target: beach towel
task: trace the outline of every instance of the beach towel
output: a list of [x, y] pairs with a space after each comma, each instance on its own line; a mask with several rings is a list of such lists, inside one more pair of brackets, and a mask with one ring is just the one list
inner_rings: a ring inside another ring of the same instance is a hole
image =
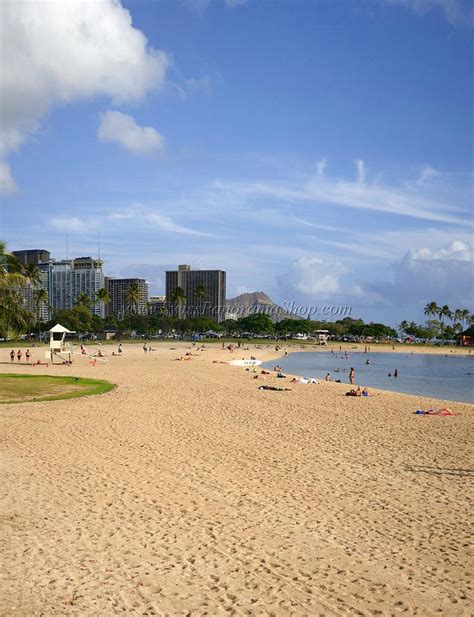
[[447, 408], [442, 408], [444, 409], [436, 410], [431, 409], [427, 410], [418, 410], [414, 412], [415, 415], [419, 415], [440, 416], [454, 416], [458, 414], [456, 414]]

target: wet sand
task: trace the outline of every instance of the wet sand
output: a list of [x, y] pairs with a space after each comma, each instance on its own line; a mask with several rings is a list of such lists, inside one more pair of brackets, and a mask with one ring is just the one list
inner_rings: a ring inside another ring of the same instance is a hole
[[[344, 397], [348, 385], [331, 383], [301, 385], [269, 376], [265, 382], [253, 379], [254, 374], [219, 362], [244, 355], [239, 351], [231, 355], [216, 345], [188, 361], [173, 361], [185, 353], [185, 344], [159, 345], [157, 351], [144, 355], [141, 345], [124, 344], [124, 357], [112, 357], [109, 364], [89, 365], [86, 357], [77, 357], [73, 367], [2, 366], [2, 372], [37, 373], [105, 378], [119, 385], [114, 391], [100, 396], [72, 400], [0, 406], [2, 437], [1, 470], [3, 575], [0, 615], [255, 615], [466, 615], [471, 613], [470, 526], [472, 471], [470, 443], [474, 405], [449, 403], [455, 417], [419, 417], [412, 413], [421, 406], [445, 407], [443, 402], [419, 397], [382, 392], [368, 399]], [[291, 388], [289, 392], [259, 391], [261, 382]], [[267, 360], [280, 354], [252, 348], [247, 353]]]

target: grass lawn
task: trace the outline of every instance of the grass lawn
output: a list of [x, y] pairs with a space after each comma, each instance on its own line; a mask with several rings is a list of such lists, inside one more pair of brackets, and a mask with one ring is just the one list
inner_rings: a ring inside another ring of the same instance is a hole
[[89, 395], [101, 394], [112, 390], [116, 385], [106, 381], [94, 379], [71, 377], [36, 375], [4, 374], [0, 374], [0, 403], [13, 403], [45, 401], [74, 398]]

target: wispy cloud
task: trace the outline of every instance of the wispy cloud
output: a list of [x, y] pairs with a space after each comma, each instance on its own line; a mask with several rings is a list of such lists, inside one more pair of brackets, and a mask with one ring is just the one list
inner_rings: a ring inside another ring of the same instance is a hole
[[471, 0], [384, 0], [389, 4], [400, 4], [420, 15], [426, 14], [434, 10], [438, 10], [442, 11], [445, 17], [450, 24], [457, 26], [465, 26], [472, 27], [474, 24], [474, 10]]
[[127, 226], [135, 227], [139, 226], [143, 228], [159, 230], [173, 234], [189, 235], [207, 237], [215, 237], [215, 235], [210, 233], [179, 224], [168, 215], [158, 210], [156, 206], [139, 204], [133, 204], [132, 206], [110, 210], [105, 214], [104, 218], [111, 222], [126, 222]]
[[216, 182], [215, 188], [231, 194], [249, 197], [264, 197], [291, 203], [303, 203], [326, 206], [332, 205], [350, 209], [371, 211], [385, 213], [400, 217], [461, 225], [469, 222], [470, 218], [463, 207], [440, 201], [430, 192], [425, 190], [420, 186], [408, 188], [405, 183], [393, 185], [376, 182], [369, 183], [367, 179], [367, 169], [363, 160], [356, 161], [357, 177], [355, 181], [320, 174], [318, 168], [316, 176], [307, 176], [303, 179], [282, 181], [273, 180], [229, 182], [221, 181]]
[[75, 216], [60, 216], [56, 217], [52, 217], [49, 221], [50, 226], [55, 229], [67, 233], [85, 233], [93, 230], [99, 228], [100, 224], [100, 220], [95, 218], [79, 218]]
[[113, 234], [126, 225], [127, 229], [139, 232], [150, 231], [161, 231], [167, 234], [209, 237], [215, 237], [214, 235], [203, 231], [179, 224], [168, 215], [150, 207], [136, 204], [130, 207], [126, 207], [100, 212], [94, 217], [59, 216], [53, 217], [48, 221], [51, 228], [65, 232], [82, 234], [102, 228], [107, 230], [108, 235]]

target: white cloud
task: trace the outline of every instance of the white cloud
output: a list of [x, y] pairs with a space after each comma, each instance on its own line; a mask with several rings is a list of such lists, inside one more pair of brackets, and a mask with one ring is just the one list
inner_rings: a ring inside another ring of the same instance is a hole
[[150, 47], [144, 34], [133, 27], [130, 13], [116, 0], [85, 2], [78, 0], [59, 2], [0, 2], [0, 17], [2, 21], [2, 32], [0, 54], [0, 155], [4, 157], [10, 152], [19, 148], [31, 134], [37, 131], [45, 115], [56, 106], [100, 96], [111, 97], [114, 102], [126, 102], [138, 100], [151, 90], [163, 86], [170, 59], [165, 53]]
[[447, 245], [433, 249], [425, 248], [412, 248], [405, 255], [394, 267], [394, 278], [391, 282], [381, 281], [366, 285], [366, 289], [376, 292], [385, 304], [396, 306], [402, 304], [422, 307], [428, 302], [434, 300], [441, 304], [449, 303], [457, 308], [472, 307], [473, 293], [474, 255], [469, 243], [462, 241], [454, 241]]
[[444, 14], [447, 21], [453, 25], [460, 26], [472, 26], [474, 22], [474, 12], [471, 0], [384, 0], [390, 4], [402, 4], [407, 8], [421, 15], [427, 14], [434, 9], [441, 10]]
[[330, 297], [341, 292], [340, 278], [346, 272], [346, 268], [338, 261], [329, 260], [316, 256], [302, 256], [292, 263], [284, 274], [276, 276], [278, 289], [281, 295], [292, 299], [293, 297], [311, 300]]
[[116, 111], [108, 111], [104, 114], [101, 114], [101, 119], [97, 134], [100, 141], [106, 142], [107, 141], [116, 143], [135, 154], [149, 154], [162, 152], [164, 149], [164, 138], [152, 127], [142, 127], [136, 122], [132, 116]]
[[7, 163], [0, 161], [0, 195], [5, 195], [10, 194], [16, 191], [17, 187], [15, 182], [11, 174], [10, 166]]
[[444, 247], [434, 250], [428, 248], [412, 249], [409, 252], [409, 257], [413, 260], [426, 261], [441, 260], [445, 261], [450, 260], [473, 262], [473, 254], [469, 243], [467, 243], [457, 240]]

